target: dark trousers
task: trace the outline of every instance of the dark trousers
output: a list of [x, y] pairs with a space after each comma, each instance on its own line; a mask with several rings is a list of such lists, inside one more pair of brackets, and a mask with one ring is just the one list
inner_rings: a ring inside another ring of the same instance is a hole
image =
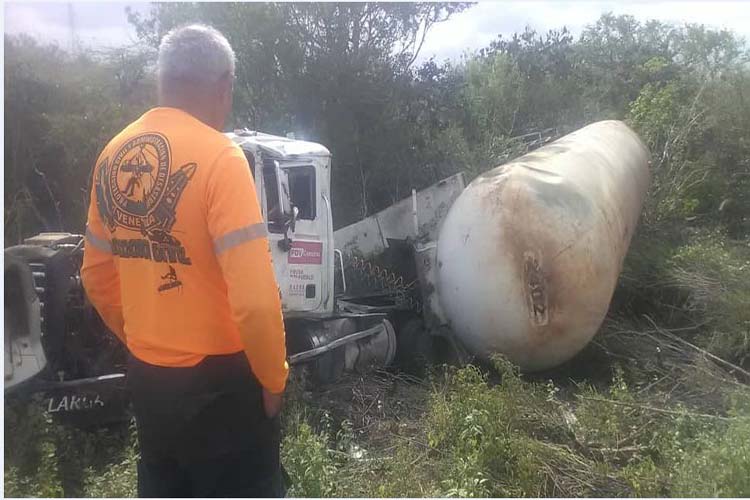
[[141, 458], [138, 465], [138, 492], [140, 497], [279, 497], [285, 494], [279, 457], [280, 431], [278, 418], [268, 419], [263, 410], [261, 387], [251, 370], [243, 352], [229, 355], [208, 356], [196, 366], [187, 368], [166, 368], [145, 363], [131, 355], [128, 368], [128, 384], [135, 412]]

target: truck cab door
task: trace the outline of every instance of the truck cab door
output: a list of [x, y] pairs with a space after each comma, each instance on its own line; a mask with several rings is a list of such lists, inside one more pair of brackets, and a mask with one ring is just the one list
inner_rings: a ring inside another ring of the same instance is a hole
[[262, 198], [261, 202], [268, 227], [268, 237], [277, 280], [281, 293], [283, 311], [290, 316], [299, 313], [323, 313], [333, 306], [327, 298], [330, 293], [328, 253], [333, 253], [330, 244], [328, 218], [321, 200], [317, 170], [312, 162], [298, 161], [280, 161], [266, 158], [262, 164]]

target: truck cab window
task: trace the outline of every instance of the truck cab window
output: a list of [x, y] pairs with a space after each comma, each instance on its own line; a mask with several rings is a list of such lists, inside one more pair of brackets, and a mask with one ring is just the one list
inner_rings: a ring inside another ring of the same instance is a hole
[[294, 167], [287, 170], [288, 174], [291, 203], [299, 209], [298, 219], [314, 220], [316, 215], [315, 193], [316, 189], [315, 182], [315, 171], [313, 166], [304, 166], [302, 167]]
[[[291, 203], [299, 210], [298, 219], [309, 220], [314, 220], [316, 216], [316, 200], [315, 169], [311, 166], [285, 168], [289, 179], [290, 198]], [[283, 228], [275, 170], [271, 159], [264, 162], [263, 172], [266, 200], [266, 209], [269, 232], [283, 233]]]

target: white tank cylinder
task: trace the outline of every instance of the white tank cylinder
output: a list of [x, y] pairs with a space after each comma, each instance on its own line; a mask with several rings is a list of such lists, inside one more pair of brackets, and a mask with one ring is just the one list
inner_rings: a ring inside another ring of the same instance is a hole
[[522, 157], [483, 174], [470, 184], [451, 207], [440, 232], [437, 251], [439, 299], [454, 334], [471, 353], [482, 358], [501, 352], [526, 371], [547, 369], [569, 360], [589, 342], [603, 322], [650, 182], [649, 152], [635, 133], [620, 121], [603, 121], [592, 124]]

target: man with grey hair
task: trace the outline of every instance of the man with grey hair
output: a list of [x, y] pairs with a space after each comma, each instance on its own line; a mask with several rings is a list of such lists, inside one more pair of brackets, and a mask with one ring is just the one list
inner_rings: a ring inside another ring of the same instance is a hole
[[213, 28], [201, 25], [191, 25], [171, 31], [164, 36], [160, 45], [158, 59], [158, 88], [160, 105], [185, 110], [206, 124], [220, 131], [224, 125], [224, 121], [231, 110], [232, 85], [235, 69], [235, 54], [225, 37]]
[[220, 132], [231, 109], [235, 56], [223, 34], [208, 26], [194, 24], [171, 30], [161, 41], [158, 62], [159, 106], [145, 113], [109, 142], [96, 162], [89, 210], [82, 278], [87, 295], [109, 328], [129, 347], [128, 382], [136, 418], [141, 456], [138, 467], [138, 495], [146, 497], [261, 497], [284, 496], [279, 455], [279, 413], [288, 373], [279, 291], [272, 267], [266, 232], [247, 160], [239, 147]]

